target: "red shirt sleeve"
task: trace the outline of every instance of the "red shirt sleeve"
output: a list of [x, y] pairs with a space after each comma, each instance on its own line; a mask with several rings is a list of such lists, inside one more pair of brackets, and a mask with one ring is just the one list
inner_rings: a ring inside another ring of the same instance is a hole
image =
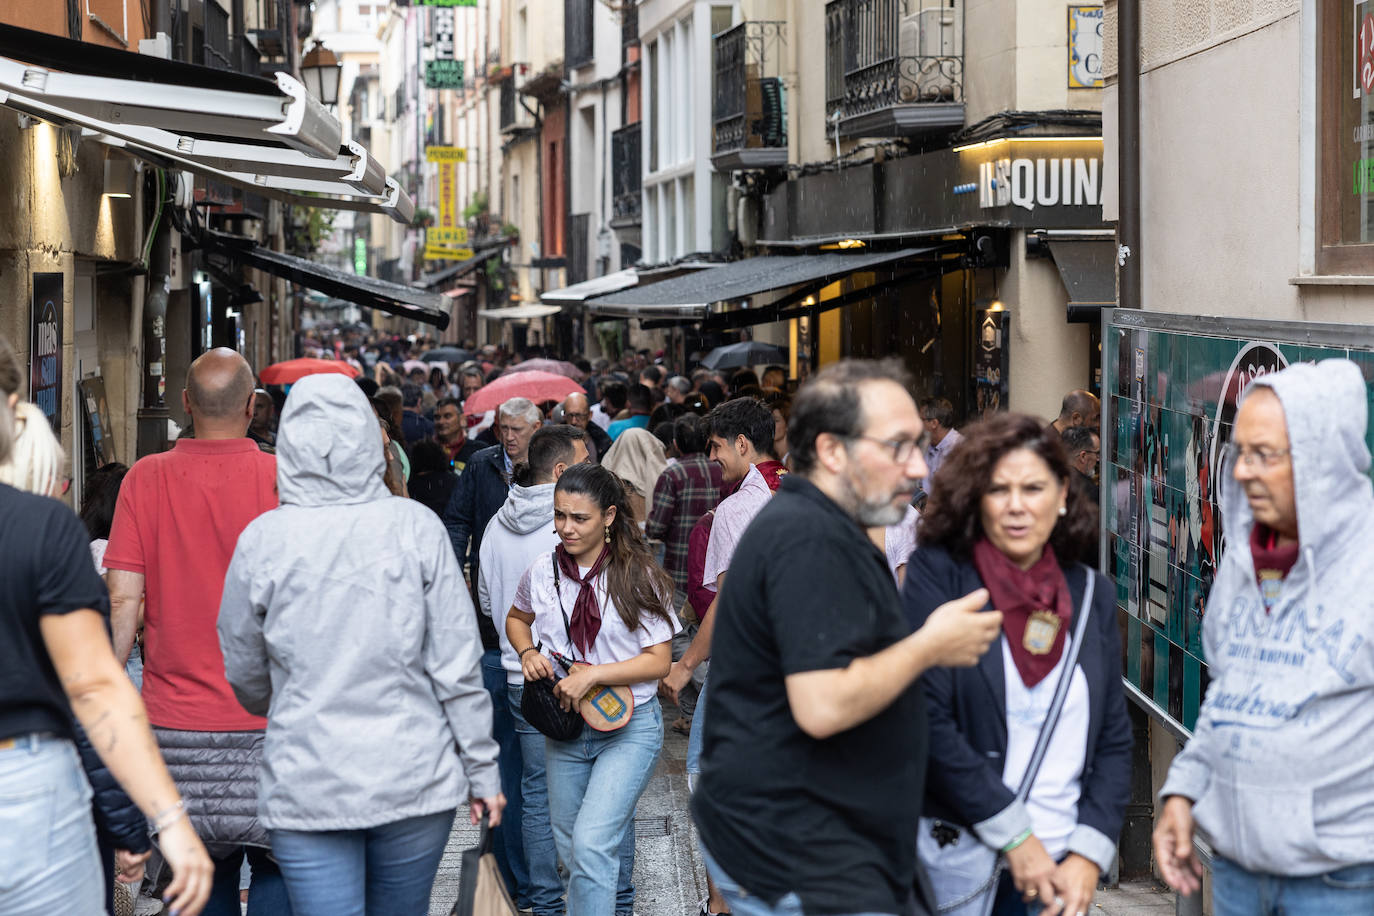
[[112, 523], [104, 564], [107, 569], [117, 569], [135, 573], [144, 574], [146, 570], [144, 548], [140, 533], [137, 510], [137, 492], [141, 475], [136, 464], [126, 475], [121, 486]]
[[705, 567], [705, 559], [714, 517], [714, 509], [702, 515], [690, 533], [687, 562], [688, 580], [687, 597], [700, 622], [704, 622], [709, 608], [716, 594], [714, 590], [706, 588], [702, 585]]

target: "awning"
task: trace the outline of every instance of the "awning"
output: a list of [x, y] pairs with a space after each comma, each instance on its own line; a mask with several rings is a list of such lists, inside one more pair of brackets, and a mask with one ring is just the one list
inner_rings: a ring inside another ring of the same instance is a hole
[[458, 286], [451, 289], [444, 291], [441, 295], [451, 299], [455, 299], [463, 297], [470, 294], [474, 291], [473, 287], [463, 286]]
[[706, 318], [712, 303], [744, 299], [760, 293], [807, 283], [821, 282], [938, 250], [932, 248], [856, 254], [829, 252], [806, 255], [767, 255], [740, 260], [655, 283], [587, 300], [588, 313], [604, 317], [692, 320]]
[[0, 26], [0, 88], [102, 121], [214, 137], [237, 137], [252, 140], [276, 139], [312, 157], [334, 158], [343, 140], [340, 122], [296, 79], [280, 72], [271, 80], [113, 49], [10, 26]]
[[507, 246], [508, 241], [504, 236], [473, 245], [474, 256], [434, 272], [423, 274], [416, 285], [428, 289], [433, 289], [463, 277], [475, 270], [492, 257], [498, 255], [503, 248]]
[[442, 295], [426, 292], [411, 286], [392, 283], [371, 277], [351, 274], [311, 261], [265, 248], [249, 239], [225, 233], [211, 231], [201, 240], [206, 248], [231, 259], [333, 297], [431, 325], [443, 330], [450, 325], [449, 300]]
[[1073, 322], [1094, 322], [1099, 320], [1100, 308], [1116, 306], [1116, 244], [1112, 235], [1097, 232], [1075, 233], [1050, 231], [1043, 233], [1068, 294], [1068, 321]]
[[631, 267], [602, 276], [543, 293], [540, 298], [543, 302], [562, 305], [580, 305], [588, 299], [620, 291], [638, 285], [639, 279], [637, 271]]
[[496, 320], [537, 319], [551, 316], [562, 311], [561, 306], [553, 305], [530, 304], [506, 308], [494, 309], [480, 309], [477, 313], [480, 318]]

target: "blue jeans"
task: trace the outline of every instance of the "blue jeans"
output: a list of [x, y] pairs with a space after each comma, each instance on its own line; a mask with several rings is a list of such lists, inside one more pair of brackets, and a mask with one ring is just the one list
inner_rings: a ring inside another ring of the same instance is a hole
[[18, 739], [14, 747], [0, 750], [0, 864], [0, 912], [8, 916], [44, 916], [55, 913], [99, 913], [103, 911], [103, 872], [99, 859], [91, 808], [92, 793], [73, 744], [65, 739], [31, 736]]
[[529, 908], [529, 877], [522, 837], [522, 763], [521, 744], [517, 736], [506, 693], [507, 674], [502, 664], [500, 649], [492, 649], [484, 652], [481, 665], [484, 685], [490, 694], [492, 709], [492, 733], [499, 746], [498, 766], [502, 791], [507, 803], [502, 816], [502, 824], [493, 830], [493, 853], [513, 900], [519, 908]]
[[1213, 916], [1325, 916], [1337, 914], [1374, 914], [1374, 864], [1362, 864], [1315, 876], [1291, 877], [1250, 872], [1217, 855], [1212, 862]]
[[[702, 845], [701, 852], [708, 874], [729, 905], [732, 916], [804, 916], [800, 897], [794, 892], [787, 893], [772, 905], [745, 890], [725, 873]], [[855, 913], [845, 916], [891, 916], [891, 914]]]
[[[523, 774], [521, 782], [522, 806], [522, 838], [529, 874], [529, 901], [535, 916], [561, 916], [565, 911], [563, 881], [557, 870], [558, 857], [549, 813], [545, 758], [545, 736], [526, 721], [520, 710], [523, 686], [508, 686], [507, 691], [510, 708], [521, 747]], [[626, 830], [619, 852], [620, 869], [615, 912], [618, 916], [629, 916], [633, 911], [634, 894], [633, 875], [635, 851], [635, 835], [632, 827]]]
[[325, 831], [271, 830], [274, 854], [282, 869], [295, 916], [378, 916], [427, 913], [436, 873], [452, 827], [455, 812], [451, 810], [420, 816], [361, 830]]
[[663, 736], [661, 707], [655, 698], [635, 709], [630, 721], [618, 731], [603, 733], [584, 725], [581, 736], [567, 743], [546, 738], [546, 769], [550, 811], [556, 847], [569, 872], [567, 904], [569, 916], [604, 916], [617, 910], [616, 892], [621, 869], [618, 852], [628, 832], [633, 836], [633, 820], [637, 802], [652, 775], [661, 748]]
[[695, 784], [701, 773], [701, 760], [704, 738], [704, 728], [706, 717], [706, 705], [707, 685], [704, 681], [699, 691], [691, 724], [686, 755], [685, 771], [687, 776], [689, 791], [694, 791]]
[[248, 916], [291, 916], [292, 908], [289, 901], [287, 887], [279, 867], [268, 850], [253, 846], [240, 847], [224, 858], [215, 859], [212, 890], [201, 916], [241, 916], [242, 869], [246, 861], [250, 874]]

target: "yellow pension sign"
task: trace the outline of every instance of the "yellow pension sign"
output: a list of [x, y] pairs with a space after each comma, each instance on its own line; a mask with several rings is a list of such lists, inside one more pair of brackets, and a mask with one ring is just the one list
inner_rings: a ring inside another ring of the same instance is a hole
[[467, 159], [467, 151], [465, 147], [447, 146], [427, 146], [425, 149], [427, 162], [433, 163], [444, 162], [456, 162], [465, 163]]
[[430, 246], [458, 246], [467, 245], [469, 238], [467, 227], [452, 227], [439, 226], [426, 228], [426, 244]]
[[471, 248], [451, 248], [426, 244], [423, 253], [423, 259], [428, 260], [468, 260], [475, 256]]

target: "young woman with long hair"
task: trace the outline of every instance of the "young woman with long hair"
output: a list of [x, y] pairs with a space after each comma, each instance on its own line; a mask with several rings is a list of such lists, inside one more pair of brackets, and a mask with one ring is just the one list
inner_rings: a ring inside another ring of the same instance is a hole
[[[662, 744], [662, 714], [656, 695], [657, 682], [668, 673], [671, 663], [671, 640], [677, 627], [672, 605], [673, 583], [653, 559], [633, 517], [625, 488], [613, 472], [595, 464], [571, 467], [558, 479], [554, 499], [554, 522], [561, 544], [534, 562], [521, 579], [505, 628], [529, 683], [560, 676], [553, 691], [565, 709], [573, 709], [591, 692], [613, 687], [622, 698], [634, 697], [628, 719], [584, 725], [575, 740], [546, 740], [546, 768], [550, 811], [557, 850], [570, 872], [567, 902], [569, 916], [601, 916], [625, 911], [616, 901], [620, 843], [626, 830], [631, 829], [635, 807], [651, 775]], [[541, 644], [534, 643], [533, 629], [539, 632]]]

